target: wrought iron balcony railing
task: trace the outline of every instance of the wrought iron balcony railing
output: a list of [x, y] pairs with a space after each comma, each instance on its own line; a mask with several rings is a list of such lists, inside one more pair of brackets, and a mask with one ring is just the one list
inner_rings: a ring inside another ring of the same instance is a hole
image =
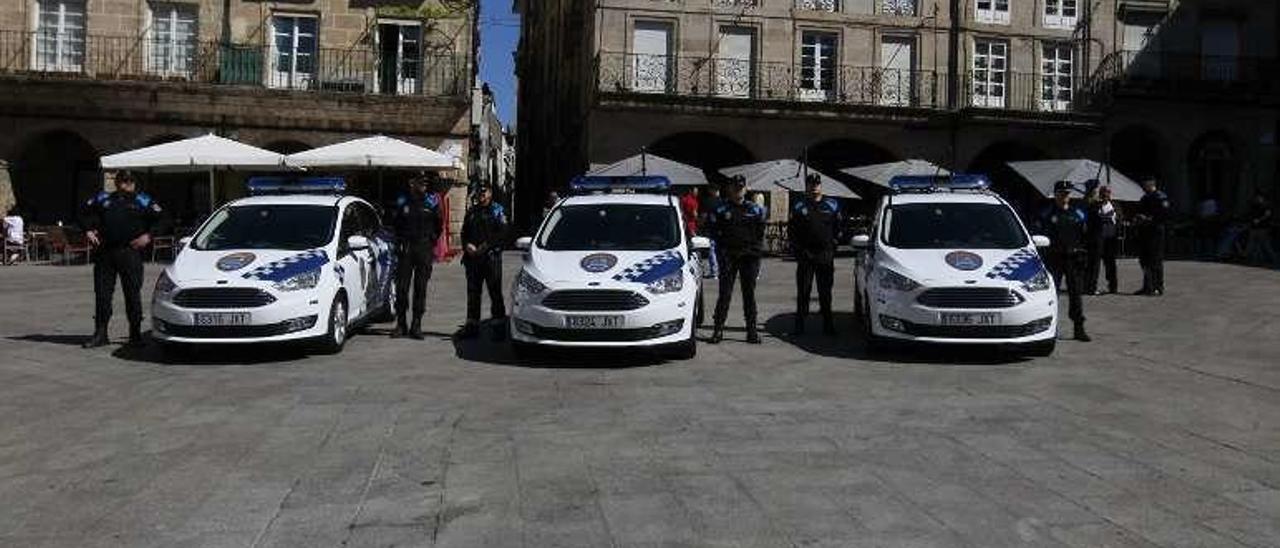
[[1101, 62], [1090, 83], [1091, 92], [1099, 95], [1121, 92], [1133, 92], [1157, 95], [1184, 94], [1224, 94], [1245, 97], [1257, 94], [1280, 95], [1280, 61], [1273, 58], [1225, 56], [1208, 56], [1192, 54], [1145, 51], [1119, 51], [1109, 55]]
[[[947, 109], [948, 73], [928, 70], [904, 70], [857, 66], [806, 67], [798, 64], [710, 58], [687, 58], [619, 53], [602, 53], [597, 59], [597, 84], [601, 93], [748, 100], [761, 100], [857, 106], [907, 107], [940, 110]], [[1070, 81], [1036, 74], [1003, 72], [986, 74], [963, 74], [958, 76], [961, 92], [957, 107], [1034, 112], [1073, 112], [1078, 110], [1077, 91]]]
[[0, 31], [0, 73], [21, 74], [44, 77], [108, 80], [159, 81], [182, 81], [201, 84], [248, 86], [295, 90], [414, 96], [466, 96], [468, 87], [466, 59], [450, 55], [425, 55], [385, 57], [377, 49], [365, 46], [281, 51], [270, 46], [148, 39], [139, 37]]

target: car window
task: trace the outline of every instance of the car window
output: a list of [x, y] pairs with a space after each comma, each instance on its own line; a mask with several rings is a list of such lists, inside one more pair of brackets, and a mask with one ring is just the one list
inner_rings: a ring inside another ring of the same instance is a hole
[[347, 240], [350, 236], [357, 235], [362, 235], [363, 226], [361, 216], [357, 208], [357, 204], [350, 204], [344, 211], [338, 246], [340, 256], [346, 254], [349, 250]]
[[678, 214], [674, 207], [665, 205], [625, 204], [584, 204], [557, 207], [551, 214], [544, 229], [540, 234], [539, 247], [554, 251], [620, 250], [653, 251], [670, 249], [679, 245], [681, 236]]
[[330, 206], [273, 204], [261, 205], [231, 206], [218, 210], [193, 238], [192, 248], [199, 250], [261, 249], [303, 250], [326, 246], [331, 241], [338, 209]]
[[885, 223], [887, 244], [893, 247], [905, 249], [933, 249], [956, 248], [985, 249], [1013, 249], [1027, 246], [1026, 234], [1012, 210], [1001, 204], [963, 203], [917, 203], [893, 205], [889, 210]]

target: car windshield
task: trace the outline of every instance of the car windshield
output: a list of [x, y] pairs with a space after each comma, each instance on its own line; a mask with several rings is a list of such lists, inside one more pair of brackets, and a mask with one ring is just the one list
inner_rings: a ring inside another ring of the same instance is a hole
[[557, 208], [552, 214], [540, 236], [539, 247], [552, 251], [618, 250], [653, 251], [670, 249], [678, 245], [680, 237], [676, 211], [673, 207], [664, 205], [613, 204], [570, 205]]
[[1001, 204], [965, 203], [915, 203], [892, 206], [886, 226], [887, 245], [904, 249], [938, 249], [959, 248], [982, 249], [1013, 249], [1027, 246], [1026, 234], [1012, 210]]
[[199, 250], [263, 249], [298, 250], [311, 249], [327, 245], [332, 239], [337, 212], [337, 207], [314, 205], [248, 205], [223, 208], [217, 212], [192, 240], [192, 248]]

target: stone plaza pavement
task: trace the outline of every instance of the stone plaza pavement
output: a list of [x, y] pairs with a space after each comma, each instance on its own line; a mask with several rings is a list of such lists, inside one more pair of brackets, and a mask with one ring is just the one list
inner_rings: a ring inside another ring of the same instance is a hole
[[[1105, 296], [1086, 299], [1093, 344], [1063, 341], [1052, 358], [1031, 360], [950, 348], [866, 356], [846, 312], [839, 316], [842, 338], [789, 340], [792, 264], [769, 260], [762, 279], [761, 304], [768, 335], [763, 346], [742, 345], [740, 329], [718, 348], [704, 344], [692, 362], [663, 362], [635, 352], [591, 352], [535, 364], [517, 364], [506, 347], [480, 342], [456, 345], [446, 337], [462, 319], [463, 287], [459, 265], [440, 265], [431, 289], [428, 341], [388, 340], [383, 325], [353, 339], [340, 357], [310, 356], [293, 349], [204, 349], [188, 363], [164, 363], [156, 351], [81, 350], [77, 345], [91, 328], [90, 271], [85, 267], [0, 268], [0, 546], [355, 546], [546, 547], [559, 546], [960, 547], [1280, 547], [1280, 272], [1181, 261], [1168, 265], [1168, 297]], [[836, 303], [850, 309], [848, 260], [843, 260]], [[1133, 290], [1137, 265], [1123, 264], [1124, 287]]]

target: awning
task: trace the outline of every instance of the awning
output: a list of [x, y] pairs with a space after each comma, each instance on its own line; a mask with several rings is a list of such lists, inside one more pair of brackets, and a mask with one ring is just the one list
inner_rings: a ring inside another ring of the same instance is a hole
[[746, 180], [747, 188], [754, 191], [769, 191], [777, 187], [796, 192], [804, 192], [804, 177], [808, 174], [817, 174], [821, 179], [821, 189], [824, 195], [836, 198], [859, 199], [861, 198], [842, 183], [811, 168], [806, 168], [801, 162], [794, 160], [776, 160], [725, 168], [719, 171], [727, 177], [743, 176]]
[[914, 176], [927, 175], [950, 175], [949, 171], [925, 160], [915, 159], [910, 159], [901, 161], [855, 167], [841, 170], [841, 172], [865, 181], [887, 188], [894, 177], [902, 175]]
[[1055, 182], [1064, 180], [1072, 182], [1075, 186], [1074, 195], [1083, 196], [1086, 182], [1096, 179], [1103, 186], [1110, 186], [1112, 190], [1112, 199], [1116, 201], [1136, 202], [1142, 198], [1144, 192], [1140, 185], [1117, 170], [1093, 160], [1083, 159], [1057, 160], [1010, 162], [1009, 166], [1030, 183], [1045, 197], [1052, 197]]
[[200, 137], [165, 143], [101, 157], [101, 168], [108, 170], [132, 170], [169, 173], [198, 172], [225, 169], [259, 171], [286, 169], [283, 155], [219, 136], [210, 134]]
[[595, 167], [586, 175], [593, 176], [633, 176], [646, 175], [667, 177], [673, 185], [682, 186], [704, 186], [708, 184], [706, 176], [702, 169], [648, 153], [641, 153], [604, 166]]
[[305, 168], [360, 169], [410, 169], [432, 171], [446, 171], [462, 168], [456, 159], [436, 151], [397, 139], [379, 135], [339, 143], [317, 148], [287, 156], [285, 160], [288, 165]]

